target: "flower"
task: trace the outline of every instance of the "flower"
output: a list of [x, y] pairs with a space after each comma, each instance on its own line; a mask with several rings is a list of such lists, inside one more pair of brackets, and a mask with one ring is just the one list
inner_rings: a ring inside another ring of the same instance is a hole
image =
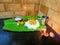
[[[39, 24], [38, 20], [34, 20], [34, 21], [33, 20], [29, 20], [27, 22], [25, 22], [25, 26], [27, 26], [30, 29], [32, 28], [32, 29], [35, 29], [38, 28], [41, 25]], [[36, 21], [36, 24], [34, 24], [35, 22], [34, 21]], [[33, 21], [33, 23], [29, 21]], [[30, 23], [32, 23], [31, 25]]]

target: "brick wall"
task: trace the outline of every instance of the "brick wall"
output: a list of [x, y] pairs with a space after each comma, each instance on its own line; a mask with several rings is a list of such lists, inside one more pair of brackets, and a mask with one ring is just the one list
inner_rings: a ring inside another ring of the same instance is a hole
[[17, 16], [18, 14], [18, 16], [31, 15], [37, 15], [38, 13], [39, 6], [40, 0], [0, 0], [0, 18], [8, 18], [13, 16]]
[[60, 0], [41, 0], [40, 3], [41, 1], [40, 10], [40, 14], [43, 15], [47, 15], [49, 18], [48, 26], [49, 24], [59, 35], [60, 33]]
[[[9, 17], [13, 17], [18, 15], [18, 16], [24, 16], [24, 15], [37, 15], [38, 14], [38, 10], [40, 15], [47, 15], [49, 17], [49, 21], [48, 23], [58, 34], [60, 34], [60, 0], [0, 0], [0, 18], [9, 18]], [[40, 8], [39, 7], [40, 6]], [[39, 10], [40, 10], [40, 11]]]

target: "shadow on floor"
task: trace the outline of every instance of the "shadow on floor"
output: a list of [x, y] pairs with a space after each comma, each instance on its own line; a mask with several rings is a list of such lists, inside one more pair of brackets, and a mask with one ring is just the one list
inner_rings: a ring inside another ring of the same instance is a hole
[[36, 32], [20, 32], [22, 33], [16, 32], [5, 31], [4, 32], [2, 27], [4, 26], [3, 20], [6, 20], [4, 19], [0, 19], [0, 45], [60, 45], [60, 41], [58, 41], [60, 38], [60, 37], [52, 28], [47, 25], [47, 30], [54, 32], [55, 36], [55, 38], [48, 37], [44, 37], [44, 36], [39, 39], [41, 40], [38, 40], [37, 34], [38, 34], [37, 30]]

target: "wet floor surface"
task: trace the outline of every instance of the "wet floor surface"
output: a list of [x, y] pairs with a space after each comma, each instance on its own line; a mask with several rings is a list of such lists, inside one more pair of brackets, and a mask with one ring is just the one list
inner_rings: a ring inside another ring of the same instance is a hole
[[[47, 29], [50, 33], [50, 31], [53, 32], [54, 32], [55, 36], [54, 38], [50, 37], [46, 37], [42, 36], [39, 40], [38, 37], [40, 36], [40, 32], [34, 31], [36, 32], [14, 32], [8, 31], [4, 31], [2, 27], [4, 26], [3, 20], [5, 19], [0, 19], [0, 45], [60, 45], [60, 37], [52, 28], [47, 25]], [[2, 38], [3, 37], [5, 38]]]

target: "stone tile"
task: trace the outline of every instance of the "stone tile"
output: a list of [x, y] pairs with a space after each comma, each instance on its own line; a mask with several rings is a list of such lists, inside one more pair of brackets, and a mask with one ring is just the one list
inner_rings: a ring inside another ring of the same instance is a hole
[[60, 2], [57, 9], [57, 11], [60, 11]]
[[59, 0], [49, 0], [48, 3], [47, 7], [48, 5], [48, 7], [53, 9], [56, 10], [58, 6]]
[[40, 3], [40, 0], [28, 0], [28, 3]]
[[60, 20], [59, 22], [60, 16], [60, 12], [55, 12], [53, 20], [54, 20], [59, 24], [60, 24]]
[[60, 24], [60, 20], [59, 22], [60, 16], [60, 12], [50, 9], [49, 8], [48, 16], [59, 24]]
[[39, 3], [40, 0], [14, 0], [15, 3]]
[[40, 11], [45, 15], [47, 15], [49, 8], [42, 4], [41, 3]]
[[31, 10], [29, 11], [34, 10], [34, 4], [22, 4], [22, 10], [27, 11], [28, 11]]
[[41, 0], [41, 4], [45, 5], [46, 7], [48, 4], [48, 0]]
[[57, 22], [52, 21], [53, 23], [53, 27], [52, 27], [60, 36], [60, 24], [56, 23]]
[[0, 18], [9, 18], [13, 16], [13, 12], [0, 12]]
[[26, 15], [26, 11], [15, 11], [14, 14], [14, 16], [25, 16]]
[[38, 11], [39, 9], [39, 4], [35, 4], [34, 10]]
[[12, 2], [12, 0], [0, 0], [0, 2]]
[[58, 6], [59, 0], [41, 0], [42, 4], [46, 6], [55, 10], [56, 10]]
[[[22, 0], [13, 0], [13, 3], [22, 3]], [[25, 1], [26, 0], [24, 0], [24, 1]]]
[[48, 14], [47, 14], [49, 18], [50, 16], [51, 20], [54, 16], [54, 14], [52, 10], [53, 9], [49, 9]]
[[5, 11], [4, 6], [4, 4], [0, 4], [0, 11]]
[[20, 11], [21, 9], [21, 4], [5, 4], [6, 11]]
[[31, 11], [27, 11], [27, 15], [38, 15], [38, 11], [33, 11], [35, 10]]
[[59, 24], [50, 18], [48, 22], [48, 24], [53, 30], [54, 28], [54, 32], [55, 30], [60, 36], [60, 24]]
[[40, 16], [44, 16], [44, 15], [41, 11], [37, 14]]

